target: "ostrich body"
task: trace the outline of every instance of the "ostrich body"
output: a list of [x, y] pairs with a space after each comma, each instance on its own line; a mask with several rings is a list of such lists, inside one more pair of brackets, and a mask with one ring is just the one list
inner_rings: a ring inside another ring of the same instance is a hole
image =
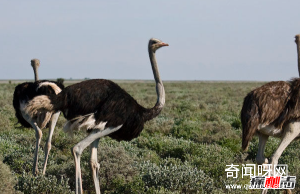
[[140, 105], [125, 91], [112, 81], [102, 79], [90, 80], [75, 84], [65, 88], [61, 93], [56, 96], [40, 96], [33, 99], [26, 108], [27, 114], [34, 115], [37, 111], [45, 109], [53, 112], [62, 111], [68, 121], [64, 127], [64, 131], [71, 132], [76, 129], [86, 129], [90, 134], [84, 139], [75, 145], [71, 150], [75, 160], [76, 178], [76, 193], [83, 193], [82, 186], [80, 163], [80, 157], [82, 152], [87, 146], [91, 145], [91, 164], [92, 172], [96, 193], [100, 193], [99, 179], [98, 175], [99, 165], [97, 161], [97, 150], [99, 139], [105, 136], [109, 136], [119, 141], [124, 140], [129, 141], [139, 135], [143, 128], [145, 122], [157, 116], [161, 111], [165, 103], [165, 93], [163, 84], [160, 78], [155, 56], [155, 52], [158, 48], [169, 45], [155, 38], [149, 40], [148, 51], [156, 84], [157, 98], [157, 102], [153, 108], [145, 108]]
[[38, 172], [38, 157], [39, 145], [42, 137], [42, 133], [41, 129], [45, 127], [48, 122], [43, 121], [52, 119], [49, 125], [49, 134], [47, 142], [45, 145], [45, 158], [43, 168], [43, 174], [45, 174], [48, 156], [51, 148], [51, 141], [53, 133], [59, 114], [60, 113], [56, 113], [52, 118], [50, 114], [46, 112], [39, 114], [38, 113], [35, 117], [31, 117], [24, 112], [24, 108], [28, 102], [38, 95], [54, 95], [60, 92], [64, 87], [63, 85], [52, 81], [45, 80], [39, 81], [38, 78], [38, 68], [41, 62], [37, 59], [32, 59], [31, 64], [33, 68], [35, 77], [35, 82], [27, 82], [17, 85], [15, 88], [13, 99], [13, 105], [15, 110], [15, 114], [17, 118], [19, 123], [24, 127], [29, 128], [31, 127], [35, 129], [36, 133], [36, 147], [34, 157], [33, 173], [35, 176]]
[[[281, 138], [281, 142], [278, 148], [273, 154], [271, 158], [270, 164], [272, 164], [272, 169], [278, 164], [278, 160], [285, 149], [294, 139], [300, 137], [300, 89], [300, 78], [295, 78], [288, 82], [280, 81], [270, 82], [252, 91], [245, 97], [241, 113], [241, 119], [243, 131], [242, 138], [242, 149], [247, 150], [249, 143], [255, 134], [257, 134], [259, 138], [259, 146], [256, 158], [258, 164], [267, 164], [270, 162], [264, 156], [265, 147], [269, 136]], [[300, 74], [300, 35], [296, 35], [295, 40], [297, 45], [298, 57], [298, 62], [299, 76]], [[262, 192], [267, 194], [267, 189]], [[271, 174], [274, 174], [273, 170]]]

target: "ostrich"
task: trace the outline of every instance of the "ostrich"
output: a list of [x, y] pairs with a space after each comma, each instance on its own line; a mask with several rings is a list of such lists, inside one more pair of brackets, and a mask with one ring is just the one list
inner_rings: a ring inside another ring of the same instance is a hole
[[64, 132], [71, 132], [76, 129], [85, 129], [90, 134], [85, 138], [74, 146], [71, 151], [75, 160], [76, 180], [76, 193], [83, 193], [80, 163], [80, 157], [84, 149], [90, 145], [92, 175], [95, 187], [96, 193], [100, 193], [99, 179], [98, 172], [100, 167], [97, 161], [97, 149], [100, 137], [108, 136], [119, 141], [124, 140], [129, 141], [138, 136], [142, 131], [145, 122], [150, 120], [157, 116], [161, 111], [165, 103], [165, 93], [163, 84], [160, 78], [155, 55], [156, 50], [164, 46], [169, 45], [157, 39], [153, 38], [149, 40], [148, 48], [149, 56], [156, 84], [157, 102], [153, 108], [145, 108], [138, 104], [137, 101], [115, 83], [109, 80], [99, 79], [85, 81], [67, 87], [60, 93], [56, 96], [39, 96], [30, 101], [26, 108], [26, 112], [30, 115], [34, 116], [37, 112], [45, 110], [53, 113], [61, 110], [68, 121], [64, 128]]
[[[241, 112], [241, 119], [243, 131], [242, 138], [242, 150], [247, 150], [249, 143], [255, 134], [257, 134], [259, 138], [259, 146], [256, 158], [257, 164], [267, 164], [269, 163], [268, 159], [264, 157], [265, 146], [269, 136], [281, 138], [281, 143], [270, 159], [270, 164], [272, 164], [272, 169], [278, 164], [278, 160], [285, 149], [295, 138], [300, 137], [300, 129], [299, 131], [300, 123], [300, 106], [299, 102], [300, 94], [299, 87], [300, 89], [300, 78], [294, 78], [288, 82], [278, 81], [270, 82], [248, 93], [244, 100], [243, 106]], [[300, 34], [295, 36], [295, 41], [297, 45], [298, 57], [298, 64], [299, 76], [300, 74]], [[265, 189], [263, 193], [268, 192]], [[273, 170], [271, 174], [274, 174]]]
[[[36, 175], [38, 174], [38, 157], [39, 145], [42, 137], [42, 133], [41, 129], [42, 129], [46, 126], [47, 122], [44, 122], [45, 118], [51, 116], [50, 114], [45, 112], [41, 114], [37, 114], [36, 117], [30, 117], [24, 112], [24, 108], [28, 101], [39, 95], [45, 95], [58, 94], [64, 87], [62, 84], [51, 81], [44, 80], [39, 82], [38, 77], [38, 68], [40, 65], [40, 61], [37, 59], [31, 59], [31, 66], [33, 67], [35, 78], [35, 82], [27, 82], [17, 85], [15, 88], [13, 100], [13, 105], [15, 110], [15, 114], [17, 118], [19, 123], [24, 127], [28, 128], [32, 127], [36, 133], [36, 147], [34, 155], [33, 174]], [[48, 156], [51, 148], [51, 140], [53, 133], [59, 114], [59, 112], [53, 115], [49, 124], [49, 134], [47, 142], [45, 145], [45, 158], [43, 168], [43, 174], [45, 174]]]

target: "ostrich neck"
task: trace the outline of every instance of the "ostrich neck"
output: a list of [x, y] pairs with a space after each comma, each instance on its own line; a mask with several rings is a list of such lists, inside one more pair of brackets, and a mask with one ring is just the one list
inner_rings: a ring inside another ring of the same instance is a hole
[[296, 41], [297, 47], [298, 61], [298, 68], [299, 78], [300, 76], [300, 41], [298, 41], [297, 43]]
[[35, 79], [35, 81], [38, 81], [39, 80], [38, 75], [37, 67], [35, 66], [33, 66], [34, 73]]
[[150, 120], [157, 116], [161, 111], [165, 103], [165, 92], [163, 84], [160, 78], [160, 77], [159, 73], [155, 56], [155, 52], [153, 52], [150, 48], [149, 51], [149, 55], [151, 63], [153, 73], [156, 84], [157, 100], [157, 101], [154, 107], [150, 109], [147, 109], [147, 110], [144, 116], [145, 116], [145, 120]]
[[156, 60], [155, 53], [153, 51], [149, 50], [149, 55], [151, 63], [153, 73], [156, 84], [157, 100], [155, 107], [160, 108], [162, 108], [164, 106], [165, 102], [165, 92], [163, 84], [160, 77], [158, 68]]

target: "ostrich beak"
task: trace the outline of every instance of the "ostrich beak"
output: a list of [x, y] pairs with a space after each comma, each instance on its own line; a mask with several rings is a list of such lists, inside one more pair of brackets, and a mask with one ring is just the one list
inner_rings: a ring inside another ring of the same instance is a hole
[[169, 46], [169, 44], [163, 42], [158, 45], [162, 46]]

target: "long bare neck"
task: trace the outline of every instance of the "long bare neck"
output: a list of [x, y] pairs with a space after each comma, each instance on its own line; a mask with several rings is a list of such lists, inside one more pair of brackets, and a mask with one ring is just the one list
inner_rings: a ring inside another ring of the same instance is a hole
[[149, 47], [149, 55], [153, 73], [156, 84], [157, 100], [157, 101], [154, 107], [150, 109], [147, 109], [147, 111], [145, 115], [145, 119], [148, 120], [150, 120], [157, 116], [161, 111], [165, 103], [165, 92], [163, 84], [160, 78], [159, 72], [154, 51], [152, 51]]
[[296, 36], [296, 41], [295, 41], [297, 45], [297, 49], [298, 59], [298, 68], [299, 78], [300, 76], [300, 34], [299, 34], [297, 35]]
[[34, 71], [35, 81], [38, 81], [39, 80], [38, 75], [38, 69], [40, 65], [40, 61], [37, 59], [32, 59], [31, 61], [31, 65]]
[[39, 80], [38, 75], [38, 66], [36, 65], [31, 66], [33, 67], [34, 73], [35, 81], [38, 81]]
[[163, 84], [160, 77], [158, 68], [156, 60], [155, 53], [149, 49], [149, 55], [153, 72], [154, 78], [156, 83], [157, 101], [155, 106], [162, 108], [164, 106], [165, 102], [165, 92]]

